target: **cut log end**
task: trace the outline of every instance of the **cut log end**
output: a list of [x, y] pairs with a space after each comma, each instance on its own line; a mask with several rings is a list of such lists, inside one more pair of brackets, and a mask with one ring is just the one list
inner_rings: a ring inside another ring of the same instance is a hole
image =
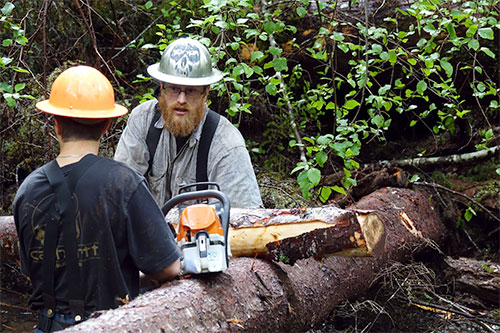
[[373, 256], [381, 254], [383, 252], [385, 245], [385, 229], [382, 221], [377, 215], [373, 214], [358, 214], [357, 218], [366, 241], [366, 252]]

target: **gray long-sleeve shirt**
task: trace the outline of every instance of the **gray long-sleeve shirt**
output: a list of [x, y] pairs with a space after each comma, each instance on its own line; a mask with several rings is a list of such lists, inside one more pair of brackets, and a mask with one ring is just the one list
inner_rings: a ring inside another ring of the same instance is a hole
[[[227, 195], [232, 207], [243, 208], [255, 208], [263, 205], [252, 164], [242, 135], [227, 118], [221, 116], [210, 147], [207, 164], [207, 172], [208, 180], [219, 184], [221, 191]], [[197, 152], [202, 129], [206, 116], [206, 112], [204, 118], [177, 154], [176, 138], [171, 133], [164, 129], [161, 133], [153, 160], [152, 168], [149, 174], [145, 176], [149, 183], [150, 190], [161, 208], [173, 195], [177, 195], [180, 187], [196, 182], [196, 168]], [[157, 100], [151, 100], [137, 106], [132, 110], [123, 133], [120, 138], [115, 154], [114, 159], [123, 162], [143, 175], [148, 170], [149, 153], [146, 143], [146, 138], [150, 124], [154, 115]], [[164, 128], [164, 121], [161, 116], [154, 126], [159, 129]]]

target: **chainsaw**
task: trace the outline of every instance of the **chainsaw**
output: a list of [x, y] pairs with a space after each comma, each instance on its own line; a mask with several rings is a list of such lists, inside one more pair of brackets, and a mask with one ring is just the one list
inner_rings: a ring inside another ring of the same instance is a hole
[[[228, 268], [229, 258], [231, 254], [228, 239], [228, 233], [230, 214], [230, 204], [225, 194], [221, 192], [218, 184], [209, 182], [200, 182], [187, 185], [181, 188], [178, 195], [170, 199], [161, 209], [165, 217], [171, 209], [178, 206], [179, 214], [177, 223], [172, 223], [175, 230], [177, 243], [181, 251], [181, 275], [221, 272]], [[212, 186], [218, 189], [197, 190], [192, 191], [192, 187]]]

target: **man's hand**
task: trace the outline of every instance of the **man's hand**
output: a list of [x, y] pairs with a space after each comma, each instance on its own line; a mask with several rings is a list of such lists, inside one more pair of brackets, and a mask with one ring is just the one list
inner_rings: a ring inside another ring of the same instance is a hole
[[140, 279], [140, 288], [158, 288], [161, 284], [178, 276], [180, 272], [181, 265], [180, 263], [180, 259], [177, 259], [176, 261], [162, 270], [156, 273], [152, 274], [141, 274]]

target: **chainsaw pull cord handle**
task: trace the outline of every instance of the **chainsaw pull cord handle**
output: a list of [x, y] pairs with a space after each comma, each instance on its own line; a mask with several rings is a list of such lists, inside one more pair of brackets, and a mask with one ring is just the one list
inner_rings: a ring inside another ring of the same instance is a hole
[[[203, 191], [186, 192], [178, 195], [168, 200], [166, 204], [162, 208], [162, 213], [166, 216], [171, 209], [181, 203], [187, 201], [191, 200], [195, 200], [207, 198], [214, 198], [219, 200], [222, 204], [222, 213], [221, 211], [222, 219], [222, 225], [224, 232], [224, 241], [227, 249], [229, 249], [228, 237], [228, 233], [230, 217], [230, 204], [229, 200], [226, 195], [222, 192], [213, 190], [201, 190]], [[226, 256], [226, 261], [228, 260], [229, 250]], [[179, 223], [177, 227], [179, 229]], [[227, 262], [227, 266], [229, 263]]]

